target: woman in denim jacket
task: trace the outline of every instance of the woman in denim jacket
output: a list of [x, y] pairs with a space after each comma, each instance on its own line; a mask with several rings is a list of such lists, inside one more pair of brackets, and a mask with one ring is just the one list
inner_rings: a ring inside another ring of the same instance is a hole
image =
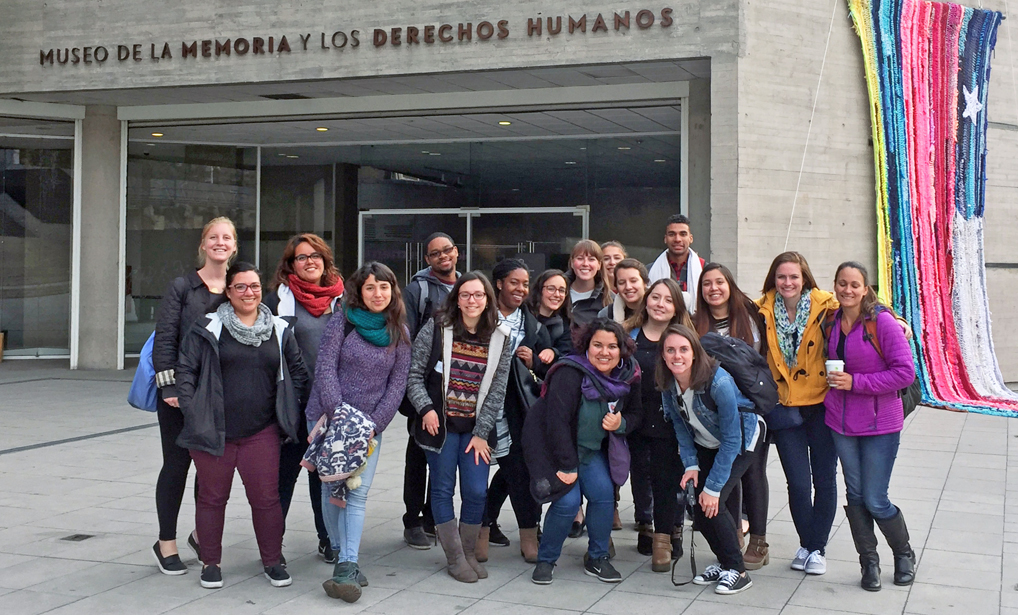
[[661, 352], [655, 375], [656, 386], [662, 391], [664, 414], [674, 427], [685, 472], [680, 480], [683, 489], [690, 479], [695, 486], [699, 504], [695, 521], [719, 561], [694, 578], [693, 583], [700, 585], [716, 584], [715, 593], [725, 595], [740, 593], [753, 585], [746, 571], [737, 535], [736, 521], [724, 503], [755, 459], [759, 441], [765, 434], [765, 426], [757, 415], [740, 411], [740, 407], [751, 408], [753, 404], [740, 393], [732, 377], [706, 354], [696, 335], [690, 328], [680, 325], [671, 325], [662, 337]]

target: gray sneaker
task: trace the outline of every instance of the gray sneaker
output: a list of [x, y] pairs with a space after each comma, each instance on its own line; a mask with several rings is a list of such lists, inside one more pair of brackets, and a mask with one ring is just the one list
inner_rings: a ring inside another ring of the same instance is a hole
[[404, 531], [404, 539], [407, 545], [414, 549], [423, 550], [431, 549], [432, 543], [420, 526], [414, 527], [406, 528]]
[[810, 553], [807, 558], [804, 565], [804, 573], [812, 575], [822, 575], [826, 573], [826, 561], [825, 556], [821, 554], [819, 550]]
[[700, 574], [695, 576], [692, 581], [693, 584], [703, 586], [710, 585], [719, 581], [722, 577], [725, 570], [720, 566], [716, 564], [711, 564]]
[[552, 583], [553, 579], [554, 564], [547, 562], [538, 562], [532, 575], [532, 582], [541, 585], [548, 585]]
[[810, 554], [810, 552], [803, 547], [799, 547], [791, 563], [791, 567], [793, 570], [804, 571], [806, 561]]

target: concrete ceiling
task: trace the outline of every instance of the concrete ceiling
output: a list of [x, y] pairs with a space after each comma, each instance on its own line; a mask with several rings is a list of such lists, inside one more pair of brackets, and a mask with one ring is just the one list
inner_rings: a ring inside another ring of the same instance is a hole
[[710, 59], [543, 68], [539, 69], [427, 74], [405, 76], [276, 83], [260, 83], [191, 87], [106, 90], [17, 94], [18, 100], [86, 105], [96, 104], [120, 106], [255, 101], [281, 95], [314, 98], [324, 98], [400, 94], [440, 93], [605, 85], [671, 82], [710, 78]]

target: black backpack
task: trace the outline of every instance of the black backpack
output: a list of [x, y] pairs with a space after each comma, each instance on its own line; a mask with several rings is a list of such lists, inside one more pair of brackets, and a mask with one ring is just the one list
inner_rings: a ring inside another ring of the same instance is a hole
[[[711, 332], [700, 337], [700, 342], [706, 352], [720, 364], [733, 378], [738, 388], [754, 405], [751, 411], [765, 417], [778, 403], [778, 393], [777, 386], [765, 358], [742, 339], [723, 336], [717, 333]], [[714, 402], [709, 395], [702, 396], [709, 404]]]

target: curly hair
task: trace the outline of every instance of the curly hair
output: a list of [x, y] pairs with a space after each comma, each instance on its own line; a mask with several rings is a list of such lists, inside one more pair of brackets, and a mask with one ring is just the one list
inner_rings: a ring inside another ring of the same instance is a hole
[[332, 251], [328, 244], [318, 235], [311, 233], [303, 233], [291, 237], [284, 250], [271, 284], [273, 290], [284, 284], [288, 284], [288, 276], [296, 273], [293, 267], [296, 249], [302, 243], [308, 243], [314, 251], [321, 254], [323, 258], [323, 273], [319, 285], [325, 287], [334, 285], [342, 277], [335, 265]]
[[622, 325], [607, 317], [598, 317], [585, 325], [578, 327], [573, 333], [573, 344], [577, 352], [587, 354], [593, 336], [599, 331], [606, 331], [614, 334], [619, 343], [620, 359], [628, 359], [633, 355], [636, 349], [635, 342], [625, 332]]

